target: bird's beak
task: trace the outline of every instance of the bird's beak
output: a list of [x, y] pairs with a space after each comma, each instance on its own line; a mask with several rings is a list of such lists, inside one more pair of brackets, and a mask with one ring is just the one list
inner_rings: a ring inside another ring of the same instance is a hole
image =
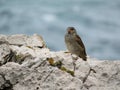
[[72, 33], [70, 32], [72, 31], [68, 30], [68, 34]]

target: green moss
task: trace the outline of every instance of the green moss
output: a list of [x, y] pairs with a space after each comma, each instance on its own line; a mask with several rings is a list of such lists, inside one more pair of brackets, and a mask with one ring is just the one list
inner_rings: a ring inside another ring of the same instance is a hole
[[62, 65], [62, 62], [61, 61], [57, 61], [56, 63], [55, 61], [55, 66], [59, 68], [60, 69]]
[[16, 59], [19, 60], [23, 57], [20, 55], [16, 55]]
[[25, 46], [31, 49], [33, 49], [33, 47], [29, 46]]
[[68, 70], [67, 69], [67, 73], [72, 74], [70, 75], [74, 76], [74, 71]]
[[51, 66], [55, 66], [54, 59], [53, 58], [49, 58], [47, 59], [49, 63]]
[[62, 66], [60, 69], [63, 71], [67, 71], [67, 69], [66, 68]]
[[51, 66], [55, 66], [59, 68], [62, 66], [62, 62], [60, 61], [54, 62], [54, 59], [53, 58], [49, 58], [47, 59], [49, 63]]
[[54, 59], [53, 58], [49, 58], [47, 59], [50, 65], [58, 68], [61, 70], [66, 72], [73, 76], [74, 76], [74, 71], [72, 71], [68, 69], [63, 66], [61, 65], [63, 65], [62, 61], [60, 61], [54, 62]]

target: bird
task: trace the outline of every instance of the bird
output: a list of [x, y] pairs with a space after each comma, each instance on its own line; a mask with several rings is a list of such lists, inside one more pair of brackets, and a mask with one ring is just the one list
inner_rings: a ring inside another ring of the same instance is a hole
[[71, 54], [75, 54], [77, 56], [81, 58], [85, 61], [87, 61], [87, 57], [86, 50], [81, 38], [80, 37], [77, 33], [76, 29], [73, 27], [69, 27], [68, 26], [67, 31], [64, 38], [65, 38], [65, 43], [68, 50]]

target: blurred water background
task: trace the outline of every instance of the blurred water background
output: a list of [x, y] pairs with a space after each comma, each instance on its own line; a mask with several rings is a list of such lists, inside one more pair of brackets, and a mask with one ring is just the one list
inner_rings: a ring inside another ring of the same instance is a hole
[[48, 47], [52, 50], [57, 51], [62, 50], [66, 50], [65, 44], [64, 41], [64, 37], [66, 30], [67, 26], [73, 26], [77, 29], [78, 33], [81, 37], [86, 47], [87, 53], [90, 57], [97, 58], [102, 60], [103, 59], [114, 60], [114, 59], [118, 60], [119, 59], [120, 61], [120, 0], [0, 0], [0, 34], [4, 34], [8, 35], [15, 34], [26, 34], [31, 35], [35, 33], [42, 35], [46, 42]]

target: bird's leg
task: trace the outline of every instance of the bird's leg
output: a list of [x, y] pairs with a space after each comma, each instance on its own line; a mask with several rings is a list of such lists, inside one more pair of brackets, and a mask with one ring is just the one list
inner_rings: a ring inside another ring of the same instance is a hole
[[76, 55], [72, 54], [71, 54], [73, 61], [73, 68], [74, 66], [73, 70], [75, 73], [76, 67], [76, 63], [75, 63], [78, 58]]

